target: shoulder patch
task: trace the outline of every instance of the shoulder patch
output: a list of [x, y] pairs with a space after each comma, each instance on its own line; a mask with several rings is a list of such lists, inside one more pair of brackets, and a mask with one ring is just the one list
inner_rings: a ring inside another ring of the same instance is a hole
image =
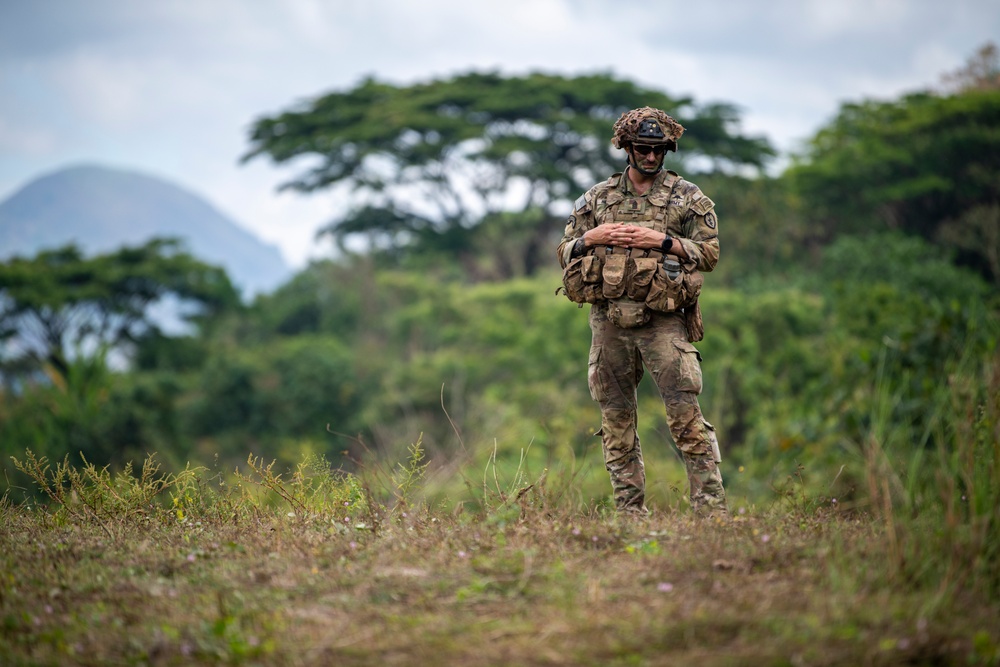
[[577, 199], [574, 204], [574, 211], [581, 211], [587, 207], [586, 195], [584, 194]]
[[703, 196], [692, 202], [691, 207], [698, 215], [705, 215], [714, 208], [714, 202], [706, 196]]

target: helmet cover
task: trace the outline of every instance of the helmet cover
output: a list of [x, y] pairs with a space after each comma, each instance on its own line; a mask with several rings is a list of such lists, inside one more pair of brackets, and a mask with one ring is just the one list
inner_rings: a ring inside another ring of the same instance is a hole
[[683, 126], [661, 110], [646, 106], [623, 113], [613, 126], [612, 145], [616, 148], [624, 148], [633, 143], [639, 143], [653, 145], [665, 145], [667, 150], [676, 151], [677, 141], [684, 132]]

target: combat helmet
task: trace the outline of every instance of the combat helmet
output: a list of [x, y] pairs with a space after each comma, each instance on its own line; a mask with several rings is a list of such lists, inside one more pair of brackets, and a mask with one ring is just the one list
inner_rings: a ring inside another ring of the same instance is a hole
[[612, 145], [616, 148], [625, 148], [633, 143], [639, 143], [653, 145], [664, 145], [667, 151], [677, 151], [677, 141], [682, 135], [685, 129], [678, 122], [661, 110], [646, 106], [623, 113], [613, 126]]

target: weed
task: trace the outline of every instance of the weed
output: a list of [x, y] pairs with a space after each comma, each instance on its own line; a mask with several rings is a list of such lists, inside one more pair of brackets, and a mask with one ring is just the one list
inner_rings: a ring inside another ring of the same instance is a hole
[[343, 507], [363, 508], [366, 500], [361, 485], [353, 475], [332, 468], [324, 457], [308, 454], [298, 465], [287, 481], [283, 479], [283, 473], [275, 473], [276, 460], [265, 465], [261, 458], [250, 454], [246, 462], [251, 474], [246, 474], [236, 471], [236, 477], [241, 484], [262, 489], [266, 495], [254, 499], [255, 504], [268, 503], [275, 499], [284, 501], [292, 512], [308, 517], [327, 516], [343, 512]]
[[426, 475], [427, 468], [429, 464], [425, 459], [425, 454], [422, 444], [422, 433], [419, 439], [408, 447], [409, 457], [406, 464], [399, 463], [395, 472], [392, 477], [394, 488], [394, 494], [398, 504], [405, 506], [412, 502], [414, 492], [421, 487]]
[[134, 475], [132, 463], [128, 462], [122, 471], [112, 474], [107, 466], [99, 468], [82, 457], [84, 466], [78, 469], [70, 464], [68, 456], [53, 468], [46, 457], [37, 458], [31, 450], [27, 450], [24, 460], [12, 457], [16, 469], [27, 475], [48, 498], [59, 505], [62, 512], [71, 519], [84, 522], [90, 521], [99, 525], [112, 540], [122, 539], [127, 525], [137, 520], [143, 521], [153, 518], [161, 512], [154, 501], [160, 494], [194, 474], [189, 468], [176, 475], [161, 473], [160, 466], [151, 455], [144, 461], [139, 476]]

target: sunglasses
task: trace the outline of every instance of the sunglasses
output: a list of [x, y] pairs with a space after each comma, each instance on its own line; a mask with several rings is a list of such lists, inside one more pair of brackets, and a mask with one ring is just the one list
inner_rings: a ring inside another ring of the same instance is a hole
[[632, 150], [639, 155], [645, 155], [651, 153], [657, 156], [662, 155], [665, 151], [665, 145], [659, 145], [632, 144]]

